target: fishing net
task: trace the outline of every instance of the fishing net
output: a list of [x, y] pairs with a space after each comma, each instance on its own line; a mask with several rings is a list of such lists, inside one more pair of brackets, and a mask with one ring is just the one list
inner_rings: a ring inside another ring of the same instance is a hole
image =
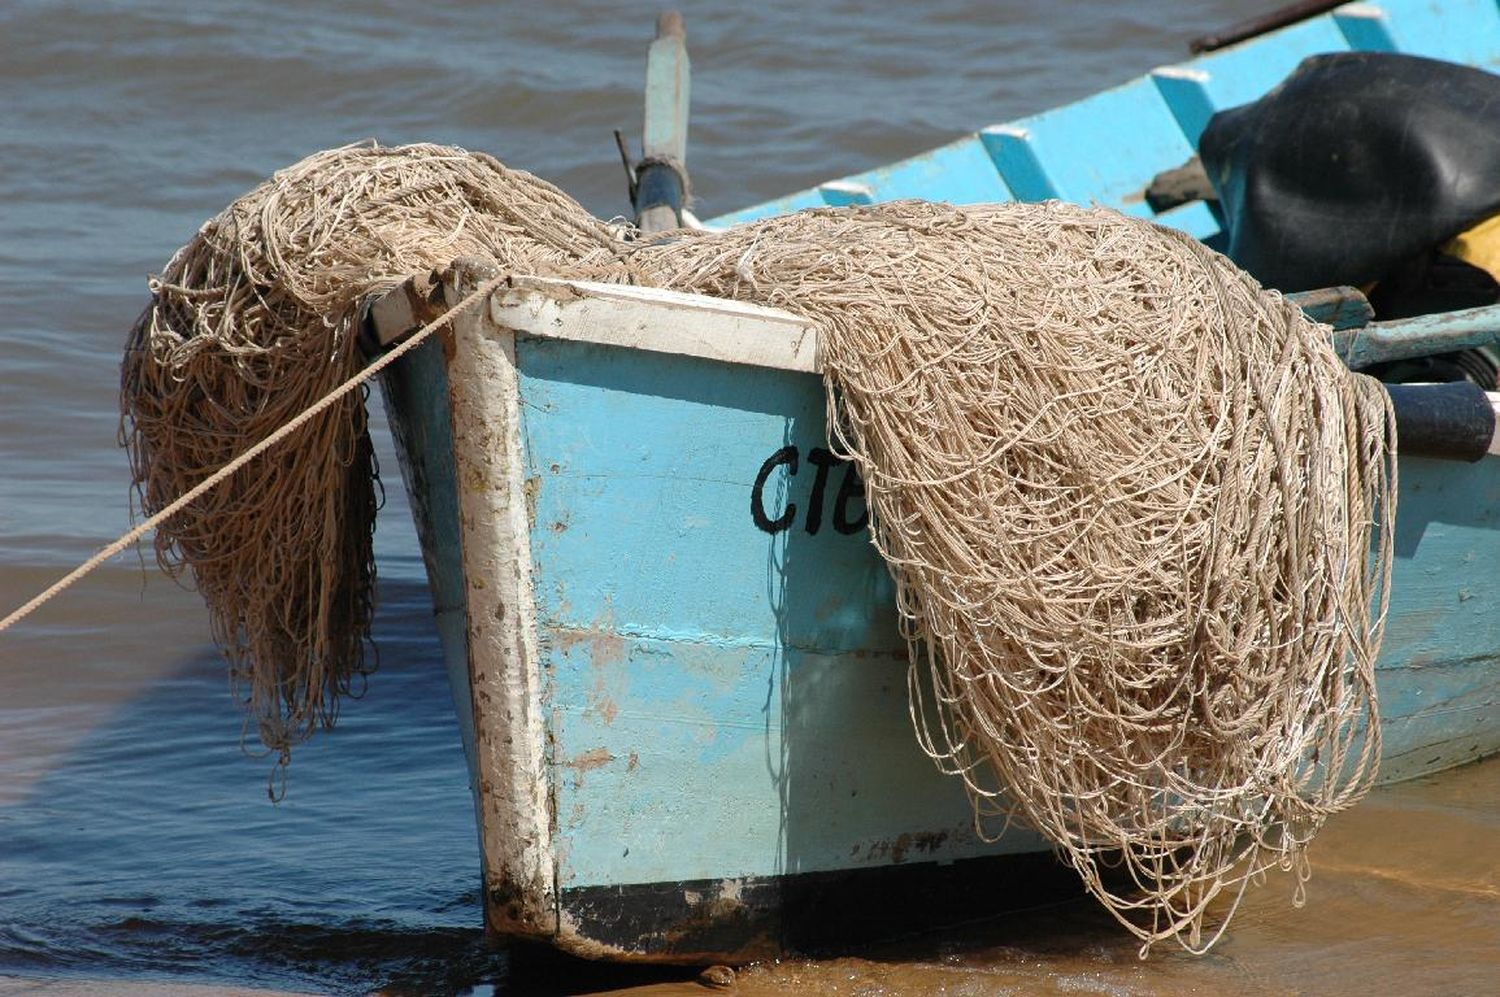
[[[1147, 945], [1169, 936], [1198, 951], [1218, 937], [1204, 929], [1209, 902], [1279, 864], [1307, 876], [1303, 847], [1328, 815], [1356, 800], [1373, 778], [1379, 747], [1372, 669], [1384, 615], [1394, 500], [1394, 424], [1384, 389], [1338, 363], [1322, 328], [1191, 238], [1110, 212], [1055, 204], [954, 207], [913, 202], [802, 213], [732, 230], [626, 245], [547, 185], [457, 149], [417, 148], [324, 153], [279, 176], [216, 219], [167, 269], [127, 360], [125, 411], [144, 505], [158, 505], [310, 402], [355, 366], [349, 316], [362, 294], [460, 255], [484, 255], [505, 269], [637, 282], [779, 306], [812, 318], [821, 332], [831, 437], [866, 480], [873, 540], [892, 569], [911, 652], [912, 715], [923, 748], [968, 786], [982, 832], [996, 835], [1014, 815], [1047, 835], [1105, 905]], [[157, 538], [167, 565], [192, 564], [233, 662], [250, 674], [252, 712], [273, 748], [325, 721], [360, 664], [370, 591], [368, 450], [358, 405], [349, 405], [308, 438]]]
[[[555, 187], [488, 157], [441, 146], [353, 146], [317, 154], [275, 175], [210, 220], [149, 284], [154, 299], [131, 332], [122, 369], [122, 442], [128, 447], [140, 509], [152, 514], [292, 418], [358, 369], [356, 314], [363, 297], [464, 255], [494, 259], [517, 269], [544, 273], [613, 252], [614, 235]], [[225, 655], [259, 738], [284, 767], [292, 746], [335, 720], [340, 695], [358, 692], [375, 663], [369, 639], [375, 578], [372, 542], [379, 483], [361, 397], [348, 396], [303, 428], [294, 443], [254, 462], [167, 522], [155, 535], [156, 560], [175, 576], [187, 566], [209, 609], [213, 636]]]
[[1056, 203], [959, 208], [909, 203], [798, 215], [671, 247], [661, 278], [669, 285], [781, 306], [816, 319], [822, 335], [831, 435], [865, 477], [874, 541], [895, 575], [903, 630], [910, 643], [912, 713], [923, 748], [969, 788], [983, 834], [998, 835], [1013, 814], [1043, 833], [1079, 871], [1089, 889], [1146, 944], [1171, 936], [1200, 951], [1208, 903], [1280, 863], [1308, 875], [1303, 847], [1328, 816], [1360, 797], [1374, 776], [1379, 749], [1373, 668], [1386, 606], [1394, 496], [1394, 427], [1387, 394], [1375, 380], [1348, 372], [1329, 349], [1326, 330], [1192, 238], [1111, 212]]

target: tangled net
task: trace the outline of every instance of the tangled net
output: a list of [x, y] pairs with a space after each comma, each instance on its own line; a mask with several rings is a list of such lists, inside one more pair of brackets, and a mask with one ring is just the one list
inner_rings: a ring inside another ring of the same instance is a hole
[[[129, 336], [122, 372], [122, 442], [128, 447], [140, 509], [152, 515], [358, 371], [356, 313], [363, 297], [464, 255], [496, 259], [515, 269], [546, 273], [616, 254], [614, 234], [555, 187], [489, 157], [441, 146], [418, 145], [396, 150], [358, 145], [321, 153], [277, 174], [211, 219], [150, 284], [153, 300]], [[340, 696], [358, 692], [375, 663], [369, 642], [375, 574], [372, 544], [379, 481], [362, 398], [348, 396], [304, 428], [296, 443], [249, 465], [158, 530], [154, 545], [160, 567], [176, 577], [188, 566], [210, 611], [212, 629], [262, 743], [285, 765], [292, 746], [335, 720]]]
[[[353, 303], [370, 290], [476, 250], [505, 268], [656, 285], [784, 307], [813, 319], [822, 334], [831, 436], [865, 477], [874, 541], [894, 573], [911, 660], [912, 714], [924, 749], [967, 784], [982, 831], [996, 834], [1014, 814], [1044, 833], [1080, 872], [1088, 888], [1145, 944], [1169, 937], [1202, 951], [1208, 904], [1279, 864], [1307, 877], [1303, 847], [1328, 816], [1367, 790], [1380, 752], [1372, 670], [1384, 616], [1394, 501], [1394, 422], [1384, 389], [1340, 365], [1319, 326], [1191, 238], [1109, 212], [1056, 204], [956, 207], [913, 202], [802, 213], [729, 231], [626, 246], [549, 186], [466, 152], [418, 147], [324, 153], [285, 173], [216, 220], [169, 267], [127, 367], [126, 392], [144, 504], [159, 504], [309, 402], [356, 362], [349, 344]], [[167, 564], [192, 563], [235, 661], [252, 664], [262, 736], [311, 731], [359, 663], [338, 624], [368, 621], [368, 503], [361, 483], [363, 422], [353, 405], [323, 429], [338, 446], [305, 445], [157, 540]], [[320, 572], [301, 548], [331, 542], [359, 572], [344, 577]], [[280, 527], [316, 503], [322, 518], [283, 538]], [[357, 608], [315, 619], [284, 602]], [[1104, 868], [1118, 861], [1135, 889], [1119, 889]]]
[[[672, 249], [666, 284], [785, 307], [815, 319], [822, 335], [831, 433], [866, 480], [874, 542], [893, 571], [910, 652], [913, 717], [925, 751], [966, 782], [984, 833], [997, 836], [1014, 813], [1054, 842], [1104, 904], [1146, 944], [1171, 936], [1200, 951], [1208, 903], [1280, 863], [1307, 875], [1304, 845], [1329, 816], [1368, 789], [1379, 757], [1373, 668], [1385, 612], [1394, 506], [1394, 427], [1387, 394], [1375, 380], [1348, 372], [1329, 349], [1325, 329], [1192, 238], [1111, 212], [1056, 203], [962, 208], [907, 203], [788, 217]], [[1104, 868], [1119, 861], [1133, 890], [1120, 890]]]

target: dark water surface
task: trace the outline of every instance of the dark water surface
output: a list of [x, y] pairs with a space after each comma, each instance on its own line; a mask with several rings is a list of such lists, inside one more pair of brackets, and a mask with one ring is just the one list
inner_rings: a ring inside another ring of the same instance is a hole
[[[419, 558], [387, 443], [381, 440], [392, 497], [379, 523], [381, 670], [337, 727], [296, 754], [286, 803], [266, 800], [269, 761], [240, 751], [240, 721], [198, 601], [131, 556], [119, 559], [9, 634], [0, 635], [0, 994], [28, 992], [38, 978], [45, 994], [177, 983], [333, 992], [570, 989], [635, 984], [633, 975], [521, 980], [481, 943], [474, 822]], [[610, 129], [639, 134], [644, 55], [657, 7], [618, 2], [486, 3], [8, 0], [0, 4], [0, 613], [7, 611], [127, 527], [126, 462], [115, 444], [118, 359], [126, 328], [145, 302], [145, 280], [208, 217], [271, 172], [319, 149], [361, 139], [456, 142], [550, 178], [603, 216], [627, 208]], [[741, 993], [1500, 993], [1500, 766], [1490, 763], [1375, 795], [1317, 842], [1309, 906], [1293, 911], [1284, 880], [1254, 896], [1225, 944], [1201, 961], [1164, 953], [1150, 962], [1085, 902], [835, 959], [761, 967], [741, 975]], [[1186, 39], [1260, 9], [1225, 0], [1189, 5], [1098, 0], [1059, 4], [954, 0], [925, 4], [763, 2], [684, 7], [695, 70], [690, 162], [703, 217], [934, 146], [966, 130], [1051, 106], [1183, 56]], [[640, 992], [693, 993], [697, 985], [664, 981]]]

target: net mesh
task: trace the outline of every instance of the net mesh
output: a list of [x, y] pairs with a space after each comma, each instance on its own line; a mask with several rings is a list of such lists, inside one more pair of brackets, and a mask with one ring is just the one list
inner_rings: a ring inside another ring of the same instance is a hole
[[[486, 156], [448, 147], [421, 145], [395, 149], [359, 145], [319, 153], [273, 176], [210, 220], [149, 284], [153, 300], [131, 332], [122, 369], [122, 439], [129, 451], [140, 510], [152, 514], [303, 410], [358, 369], [356, 314], [364, 297], [464, 255], [493, 259], [519, 270], [547, 273], [616, 254], [614, 234], [553, 186]], [[285, 765], [292, 746], [335, 720], [340, 696], [358, 691], [375, 662], [369, 639], [375, 578], [372, 544], [379, 485], [361, 397], [350, 396], [313, 421], [295, 442], [250, 465], [168, 522], [155, 537], [156, 560], [174, 576], [188, 568], [210, 611], [212, 628], [260, 741]]]

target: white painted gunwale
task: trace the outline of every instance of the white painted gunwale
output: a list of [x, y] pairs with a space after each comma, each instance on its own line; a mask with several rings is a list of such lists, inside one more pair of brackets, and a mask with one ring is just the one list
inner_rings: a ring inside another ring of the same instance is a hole
[[810, 320], [783, 310], [714, 297], [646, 287], [517, 275], [490, 297], [489, 316], [496, 325], [527, 335], [695, 357], [730, 363], [810, 373], [822, 373], [818, 331]]

